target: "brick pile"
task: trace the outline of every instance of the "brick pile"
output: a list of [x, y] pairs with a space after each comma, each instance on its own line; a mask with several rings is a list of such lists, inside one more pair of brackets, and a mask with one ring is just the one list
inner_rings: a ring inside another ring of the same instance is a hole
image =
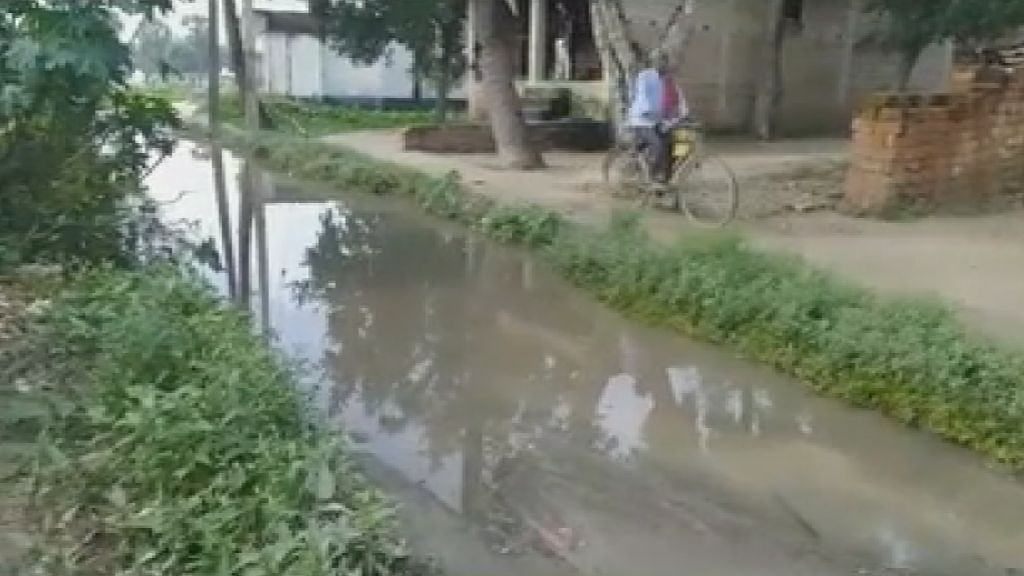
[[1019, 190], [1024, 182], [1024, 68], [1007, 70], [975, 66], [971, 68], [959, 68], [953, 73], [951, 93], [929, 95], [907, 94], [876, 94], [867, 101], [854, 120], [851, 160], [842, 207], [846, 212], [863, 215], [882, 215], [907, 207], [932, 209], [946, 205], [979, 203], [997, 194]]

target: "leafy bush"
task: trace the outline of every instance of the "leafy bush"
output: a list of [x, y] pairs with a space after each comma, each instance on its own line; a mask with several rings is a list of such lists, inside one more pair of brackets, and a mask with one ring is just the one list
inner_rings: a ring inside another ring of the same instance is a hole
[[368, 486], [347, 457], [344, 445], [304, 423], [292, 375], [253, 333], [243, 313], [221, 306], [209, 289], [171, 269], [145, 269], [134, 273], [102, 271], [81, 276], [55, 304], [46, 317], [47, 335], [72, 370], [75, 409], [51, 427], [38, 466], [38, 495], [53, 537], [63, 544], [45, 558], [48, 573], [118, 574], [375, 575], [408, 573], [411, 565], [402, 542], [395, 537], [392, 509], [380, 494]]
[[174, 142], [169, 129], [177, 124], [168, 102], [130, 92], [125, 83], [131, 66], [127, 46], [120, 40], [115, 9], [142, 16], [170, 8], [170, 0], [101, 0], [94, 2], [45, 2], [41, 0], [6, 1], [0, 15], [0, 234], [23, 258], [59, 261], [125, 259], [142, 238], [134, 227], [142, 204], [138, 184], [153, 154], [169, 154]]
[[270, 167], [351, 190], [406, 193], [415, 196], [430, 212], [471, 225], [502, 241], [528, 245], [541, 251], [566, 277], [616, 308], [697, 336], [735, 347], [807, 382], [820, 391], [884, 413], [977, 450], [1016, 469], [1024, 469], [1024, 356], [972, 341], [950, 311], [940, 305], [913, 299], [884, 299], [844, 283], [793, 258], [770, 255], [749, 249], [737, 238], [717, 236], [690, 239], [669, 248], [647, 238], [635, 217], [618, 215], [606, 231], [573, 225], [557, 213], [537, 207], [502, 206], [469, 191], [453, 177], [438, 179], [372, 159], [340, 147], [284, 137], [236, 137], [235, 145], [260, 147]]

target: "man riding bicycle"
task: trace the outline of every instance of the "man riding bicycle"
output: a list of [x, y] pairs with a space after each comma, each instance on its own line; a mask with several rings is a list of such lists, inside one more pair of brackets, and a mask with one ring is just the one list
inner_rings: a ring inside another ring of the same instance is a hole
[[662, 185], [667, 184], [671, 176], [671, 158], [672, 132], [675, 126], [689, 115], [688, 106], [670, 72], [670, 63], [667, 52], [656, 50], [650, 54], [648, 66], [638, 74], [633, 87], [633, 96], [628, 115], [627, 124], [633, 131], [637, 140], [643, 148], [652, 172], [652, 179]]

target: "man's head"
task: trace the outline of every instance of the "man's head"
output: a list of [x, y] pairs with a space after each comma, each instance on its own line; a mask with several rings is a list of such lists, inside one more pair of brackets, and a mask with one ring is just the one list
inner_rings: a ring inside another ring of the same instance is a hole
[[668, 72], [670, 67], [670, 60], [667, 52], [661, 49], [654, 49], [649, 54], [649, 66], [657, 70], [659, 73], [664, 74]]

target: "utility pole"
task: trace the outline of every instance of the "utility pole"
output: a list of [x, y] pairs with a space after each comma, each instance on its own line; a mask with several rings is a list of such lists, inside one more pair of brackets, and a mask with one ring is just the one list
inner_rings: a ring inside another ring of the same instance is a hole
[[242, 26], [244, 59], [245, 71], [243, 80], [246, 86], [240, 88], [244, 93], [245, 117], [247, 128], [252, 131], [260, 129], [259, 101], [256, 78], [255, 19], [252, 0], [242, 0]]
[[218, 0], [208, 0], [208, 117], [211, 139], [216, 140], [219, 135], [219, 112], [220, 96], [219, 75], [220, 69], [219, 30], [219, 13]]

